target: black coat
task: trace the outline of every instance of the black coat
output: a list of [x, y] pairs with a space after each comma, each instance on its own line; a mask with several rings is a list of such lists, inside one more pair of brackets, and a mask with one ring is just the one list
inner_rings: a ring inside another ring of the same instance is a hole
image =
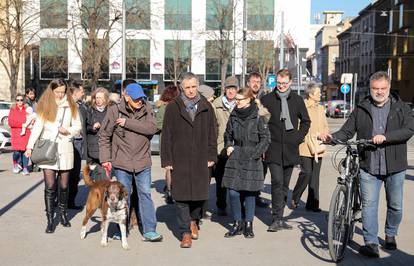
[[[386, 139], [385, 145], [385, 150], [387, 171], [389, 174], [398, 172], [407, 169], [407, 145], [406, 143], [414, 133], [414, 120], [410, 109], [397, 95], [391, 94], [391, 105], [387, 120], [385, 135]], [[372, 134], [373, 124], [371, 112], [371, 99], [369, 95], [359, 104], [357, 106], [341, 129], [337, 132], [333, 134], [333, 137], [344, 141], [352, 138], [356, 132], [357, 136], [357, 139], [372, 139]], [[360, 167], [369, 173], [370, 169], [371, 155], [372, 149], [359, 149], [360, 161]]]
[[161, 167], [172, 166], [172, 194], [175, 200], [182, 201], [191, 201], [204, 200], [208, 199], [209, 183], [209, 169], [207, 165], [208, 161], [216, 161], [217, 157], [217, 141], [216, 120], [212, 106], [203, 96], [198, 104], [194, 120], [192, 121], [181, 98], [178, 97], [167, 105], [164, 118], [161, 139]]
[[77, 102], [80, 118], [82, 126], [81, 132], [82, 138], [82, 159], [86, 159], [87, 157], [87, 140], [86, 123], [86, 119], [88, 115], [88, 107], [81, 101], [79, 101]]
[[310, 127], [310, 119], [302, 97], [292, 91], [287, 99], [291, 121], [294, 129], [286, 131], [284, 121], [280, 120], [281, 112], [281, 100], [275, 92], [269, 93], [261, 98], [261, 103], [267, 108], [271, 115], [271, 117], [268, 123], [271, 136], [271, 143], [265, 155], [266, 162], [275, 163], [285, 166], [290, 166], [299, 164], [299, 146], [303, 141]]
[[103, 112], [101, 112], [92, 107], [91, 107], [87, 115], [85, 123], [86, 124], [87, 144], [87, 150], [88, 160], [93, 159], [99, 161], [99, 147], [98, 143], [99, 137], [99, 128], [98, 130], [94, 130], [93, 125], [98, 122], [102, 125], [102, 123], [104, 119], [107, 112], [107, 108], [105, 108]]
[[256, 106], [250, 114], [244, 121], [239, 117], [234, 109], [229, 118], [224, 136], [225, 148], [233, 146], [234, 150], [227, 161], [223, 178], [223, 186], [238, 191], [260, 191], [263, 187], [264, 180], [262, 159], [262, 155], [267, 149], [270, 143], [270, 133], [263, 117], [258, 116], [258, 110]]

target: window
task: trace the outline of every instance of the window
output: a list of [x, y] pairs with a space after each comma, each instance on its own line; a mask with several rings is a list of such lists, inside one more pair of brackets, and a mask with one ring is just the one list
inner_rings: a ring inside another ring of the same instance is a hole
[[256, 41], [247, 41], [247, 73], [254, 72], [264, 73], [271, 70], [274, 65], [275, 54], [274, 56], [274, 46], [273, 41], [261, 40]]
[[126, 42], [126, 77], [129, 79], [139, 79], [150, 80], [150, 40], [136, 40], [128, 39]]
[[126, 28], [129, 29], [141, 30], [144, 29], [151, 29], [151, 7], [150, 0], [125, 0], [126, 12]]
[[68, 78], [68, 43], [67, 39], [62, 39], [46, 38], [40, 40], [40, 79]]
[[402, 4], [400, 5], [399, 16], [399, 28], [405, 27], [404, 26], [404, 5]]
[[231, 30], [233, 25], [233, 0], [206, 0], [206, 26], [207, 30], [221, 30], [219, 29]]
[[40, 28], [67, 28], [67, 0], [40, 0]]
[[191, 0], [165, 0], [165, 30], [191, 30], [191, 10], [192, 6], [191, 4]]
[[392, 9], [389, 13], [389, 27], [388, 31], [391, 32], [393, 31], [393, 12]]
[[88, 39], [82, 39], [82, 75], [83, 79], [92, 79], [94, 76], [94, 70], [98, 69], [99, 71], [98, 75], [98, 79], [109, 79], [109, 42], [102, 39], [94, 39], [96, 40]]
[[224, 57], [228, 59], [228, 63], [227, 67], [226, 76], [232, 75], [232, 55], [231, 57], [232, 49], [232, 41], [226, 40], [228, 41], [206, 41], [205, 55], [206, 57], [206, 73], [205, 80], [214, 81], [219, 81], [223, 78], [226, 78], [221, 76], [221, 63]]
[[191, 61], [191, 40], [165, 40], [165, 63], [164, 80], [175, 80], [179, 78], [180, 73], [190, 71]]
[[82, 4], [81, 9], [82, 10], [81, 19], [82, 27], [85, 29], [107, 29], [108, 27], [109, 19], [108, 21], [109, 15], [109, 0], [82, 0]]
[[247, 26], [248, 30], [268, 30], [272, 31], [274, 28], [274, 0], [247, 0]]

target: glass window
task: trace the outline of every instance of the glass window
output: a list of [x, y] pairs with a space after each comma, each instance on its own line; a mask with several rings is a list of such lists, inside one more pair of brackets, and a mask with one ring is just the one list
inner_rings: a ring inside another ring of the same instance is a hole
[[399, 16], [399, 28], [402, 28], [404, 25], [404, 5], [402, 4], [400, 5]]
[[387, 31], [392, 32], [393, 30], [393, 11], [390, 11], [389, 14], [389, 30]]
[[206, 41], [205, 55], [206, 57], [206, 74], [205, 79], [211, 81], [219, 81], [222, 79], [221, 74], [221, 63], [223, 59], [227, 57], [228, 61], [226, 76], [230, 76], [232, 73], [232, 55], [231, 57], [232, 50], [232, 41]]
[[150, 40], [136, 40], [128, 39], [126, 42], [126, 77], [129, 79], [141, 79], [150, 80]]
[[129, 29], [141, 30], [144, 29], [151, 29], [150, 21], [151, 19], [151, 9], [150, 0], [125, 0], [126, 10], [126, 28]]
[[247, 26], [248, 30], [273, 30], [274, 26], [274, 0], [247, 0]]
[[88, 39], [82, 39], [82, 75], [83, 79], [92, 79], [94, 75], [94, 71], [95, 67], [99, 65], [98, 79], [109, 79], [109, 42], [102, 39], [94, 39], [96, 40]]
[[82, 10], [81, 19], [82, 27], [85, 29], [92, 29], [90, 28], [99, 29], [107, 29], [109, 21], [109, 0], [82, 0], [82, 4], [81, 9]]
[[40, 28], [67, 28], [67, 0], [40, 0]]
[[254, 72], [265, 73], [269, 71], [273, 68], [274, 64], [275, 57], [274, 52], [274, 46], [273, 41], [261, 40], [256, 41], [247, 41], [247, 73]]
[[165, 30], [191, 30], [191, 10], [192, 6], [191, 4], [191, 0], [165, 0]]
[[177, 80], [180, 74], [180, 73], [190, 71], [191, 61], [191, 40], [165, 40], [165, 61], [164, 80]]
[[231, 30], [233, 25], [233, 0], [206, 0], [206, 26], [207, 30], [221, 30], [219, 29]]
[[40, 64], [41, 68], [40, 73], [40, 79], [68, 78], [68, 43], [67, 39], [46, 38], [40, 40]]

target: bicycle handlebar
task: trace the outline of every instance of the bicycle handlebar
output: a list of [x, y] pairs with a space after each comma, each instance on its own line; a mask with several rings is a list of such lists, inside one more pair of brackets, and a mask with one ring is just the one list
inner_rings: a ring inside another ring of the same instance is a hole
[[361, 145], [366, 146], [375, 145], [372, 140], [363, 139], [355, 140], [341, 141], [343, 140], [335, 139], [334, 138], [327, 142], [323, 142], [323, 144], [328, 145], [334, 146], [337, 145], [344, 145], [348, 146], [355, 145]]

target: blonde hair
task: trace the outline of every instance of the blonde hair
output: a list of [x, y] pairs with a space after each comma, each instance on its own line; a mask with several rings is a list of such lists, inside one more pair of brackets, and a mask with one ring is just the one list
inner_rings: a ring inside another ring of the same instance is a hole
[[237, 93], [238, 94], [244, 96], [242, 97], [250, 98], [252, 100], [256, 99], [255, 98], [255, 97], [252, 91], [249, 87], [243, 87], [245, 88], [241, 88]]
[[58, 108], [53, 91], [57, 88], [63, 86], [65, 87], [65, 91], [71, 112], [72, 117], [76, 117], [78, 112], [78, 108], [72, 97], [70, 92], [66, 83], [63, 79], [55, 79], [50, 82], [40, 98], [36, 110], [36, 112], [39, 116], [42, 119], [49, 122], [55, 122]]
[[96, 108], [96, 94], [98, 93], [102, 93], [104, 94], [104, 98], [106, 103], [106, 105], [108, 105], [109, 99], [109, 94], [108, 90], [102, 87], [98, 87], [92, 92], [91, 97], [91, 106], [92, 108]]

